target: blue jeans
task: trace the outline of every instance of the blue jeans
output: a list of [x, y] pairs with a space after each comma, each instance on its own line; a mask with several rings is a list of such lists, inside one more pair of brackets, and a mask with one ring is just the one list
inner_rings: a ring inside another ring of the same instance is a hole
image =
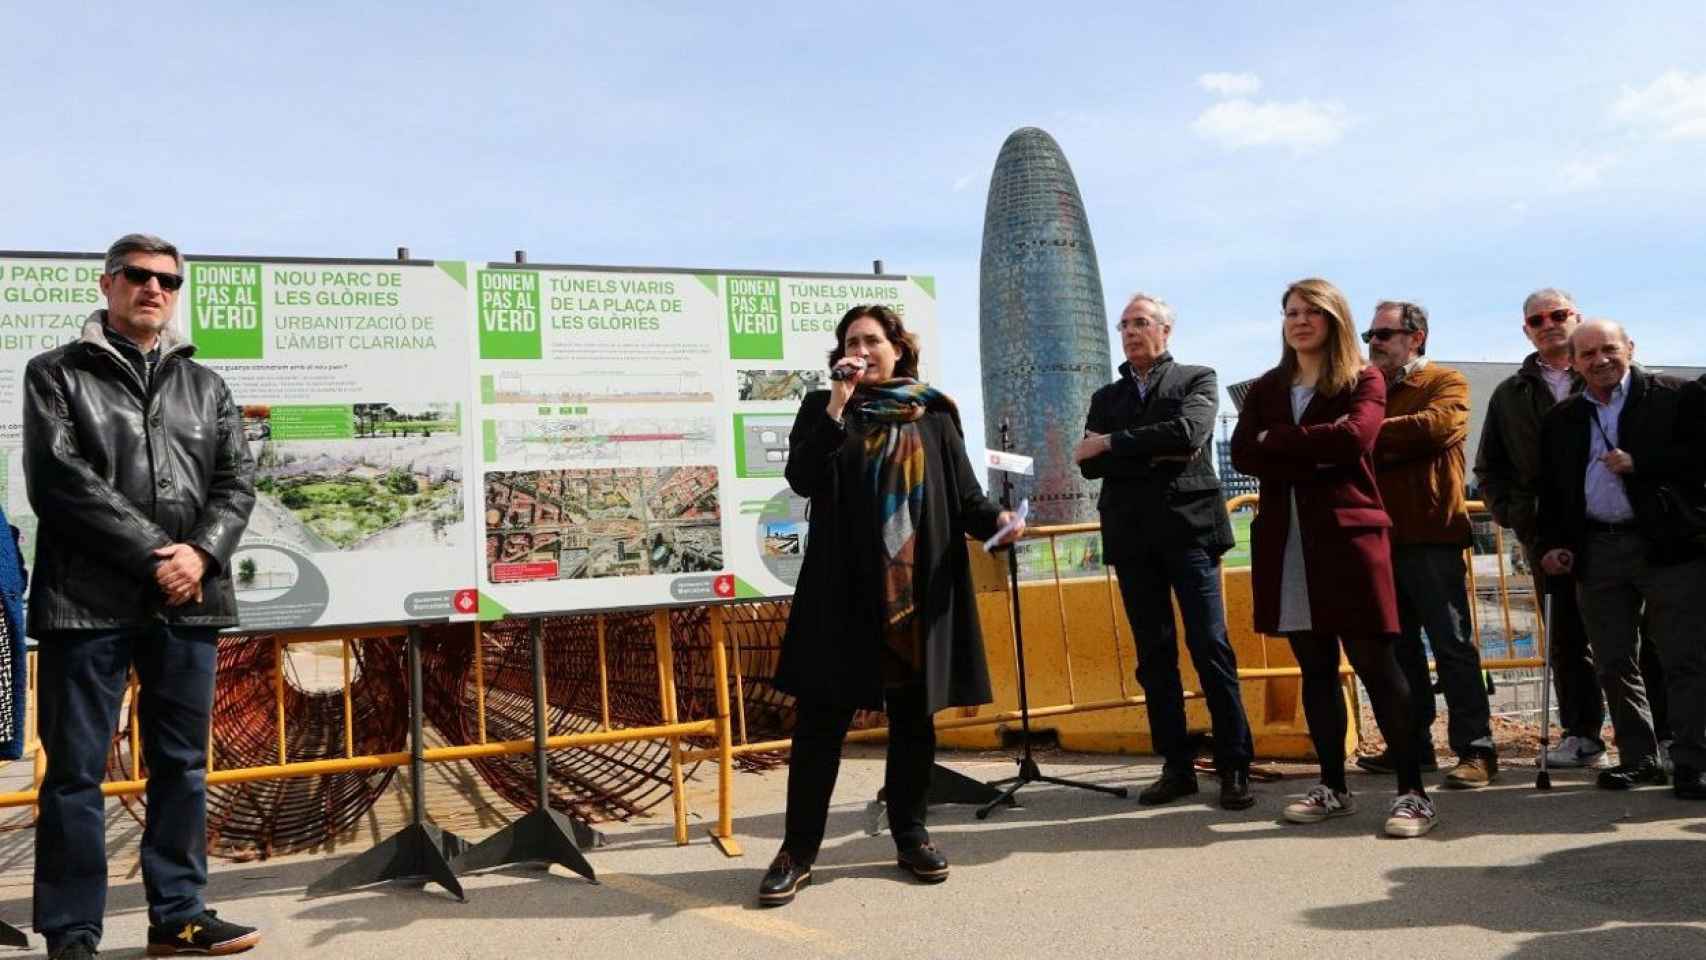
[[196, 916], [203, 911], [202, 893], [206, 883], [206, 747], [213, 696], [217, 645], [215, 628], [160, 625], [109, 630], [56, 631], [38, 638], [38, 731], [49, 762], [39, 794], [34, 885], [34, 927], [47, 941], [50, 952], [76, 937], [99, 944], [107, 890], [105, 802], [100, 789], [130, 669], [134, 666], [140, 678], [139, 725], [148, 779], [146, 791], [148, 814], [141, 844], [141, 862], [151, 924], [168, 925]]
[[1200, 548], [1149, 550], [1138, 558], [1114, 565], [1139, 660], [1135, 674], [1145, 694], [1153, 744], [1169, 772], [1190, 774], [1194, 758], [1187, 730], [1173, 603], [1176, 596], [1185, 631], [1186, 646], [1196, 670], [1212, 721], [1215, 761], [1220, 770], [1246, 770], [1253, 755], [1252, 737], [1241, 698], [1236, 660], [1227, 635], [1221, 589], [1219, 559]]

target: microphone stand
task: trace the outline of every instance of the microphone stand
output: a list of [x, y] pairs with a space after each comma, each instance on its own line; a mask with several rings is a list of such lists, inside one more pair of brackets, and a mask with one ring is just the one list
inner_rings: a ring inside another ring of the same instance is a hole
[[[1127, 789], [1065, 779], [1043, 774], [1033, 756], [1029, 712], [1016, 544], [1009, 544], [1007, 551], [1012, 624], [1016, 655], [1022, 747], [1022, 754], [1016, 761], [1019, 767], [1017, 775], [992, 782], [989, 786], [1001, 789], [1001, 794], [975, 811], [978, 819], [986, 819], [994, 808], [1003, 804], [1014, 805], [1014, 797], [1021, 788], [1032, 783], [1044, 783], [1102, 793], [1121, 798], [1128, 796]], [[1003, 471], [1002, 506], [1013, 510], [1013, 485], [1010, 473]], [[1011, 452], [1009, 423], [1005, 418], [1000, 427], [1002, 452]]]

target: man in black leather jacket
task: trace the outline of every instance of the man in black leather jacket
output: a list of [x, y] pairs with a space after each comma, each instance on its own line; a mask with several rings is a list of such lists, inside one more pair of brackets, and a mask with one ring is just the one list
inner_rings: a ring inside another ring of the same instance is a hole
[[236, 952], [258, 942], [257, 931], [219, 919], [202, 901], [206, 880], [206, 752], [219, 628], [238, 623], [230, 562], [254, 504], [253, 468], [231, 393], [217, 374], [191, 361], [194, 347], [169, 327], [185, 270], [177, 248], [156, 237], [131, 234], [112, 244], [99, 285], [109, 306], [91, 315], [78, 340], [32, 358], [25, 375], [23, 454], [28, 495], [40, 522], [28, 613], [29, 633], [38, 640], [39, 733], [49, 764], [39, 792], [33, 920], [54, 959], [89, 957], [100, 940], [106, 890], [104, 803], [100, 787], [128, 673], [134, 665], [140, 679], [140, 717], [149, 813], [140, 851], [150, 919], [149, 954]]
[[1154, 750], [1164, 758], [1163, 776], [1139, 794], [1142, 804], [1163, 804], [1197, 792], [1193, 745], [1187, 730], [1172, 599], [1176, 595], [1188, 648], [1211, 715], [1221, 806], [1241, 810], [1255, 803], [1247, 781], [1253, 741], [1240, 694], [1236, 657], [1228, 639], [1221, 593], [1220, 557], [1235, 543], [1220, 484], [1206, 456], [1220, 392], [1213, 368], [1176, 364], [1167, 349], [1174, 313], [1163, 300], [1137, 293], [1124, 309], [1118, 328], [1127, 362], [1121, 365], [1121, 379], [1095, 392], [1076, 457], [1084, 477], [1103, 480], [1100, 496], [1104, 561], [1114, 567], [1137, 648], [1137, 677], [1145, 692]]

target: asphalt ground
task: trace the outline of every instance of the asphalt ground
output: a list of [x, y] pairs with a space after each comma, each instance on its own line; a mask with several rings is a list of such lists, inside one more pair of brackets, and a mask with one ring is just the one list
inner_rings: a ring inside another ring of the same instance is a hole
[[[1682, 958], [1706, 955], [1706, 804], [1677, 801], [1666, 788], [1612, 794], [1594, 788], [1588, 771], [1558, 771], [1551, 792], [1534, 791], [1532, 767], [1508, 768], [1493, 787], [1473, 793], [1436, 790], [1441, 826], [1422, 839], [1394, 840], [1380, 835], [1391, 779], [1353, 773], [1358, 813], [1309, 827], [1281, 823], [1280, 808], [1314, 781], [1306, 774], [1256, 786], [1257, 807], [1233, 814], [1210, 804], [1216, 783], [1205, 777], [1199, 801], [1154, 808], [1083, 791], [1035, 784], [1021, 792], [1022, 805], [978, 822], [969, 807], [935, 807], [931, 832], [954, 866], [943, 885], [919, 885], [896, 868], [887, 836], [869, 837], [867, 805], [883, 779], [881, 747], [849, 747], [814, 882], [785, 908], [759, 909], [753, 894], [781, 833], [785, 771], [739, 775], [736, 831], [746, 856], [728, 859], [706, 838], [710, 783], [695, 784], [693, 842], [678, 848], [666, 814], [602, 827], [607, 844], [589, 853], [597, 885], [557, 868], [515, 867], [464, 877], [468, 902], [457, 902], [435, 886], [404, 882], [312, 899], [303, 890], [365, 844], [262, 862], [214, 864], [208, 899], [224, 916], [265, 928], [257, 957], [511, 958], [856, 957], [1225, 957]], [[135, 859], [136, 823], [112, 805], [114, 871], [102, 957], [141, 957], [147, 916]], [[0, 919], [27, 926], [32, 833], [16, 822], [0, 836]], [[1159, 772], [1152, 758], [1046, 754], [1044, 772], [1137, 790]], [[981, 780], [1007, 775], [1014, 765], [989, 755], [943, 754], [944, 763]]]

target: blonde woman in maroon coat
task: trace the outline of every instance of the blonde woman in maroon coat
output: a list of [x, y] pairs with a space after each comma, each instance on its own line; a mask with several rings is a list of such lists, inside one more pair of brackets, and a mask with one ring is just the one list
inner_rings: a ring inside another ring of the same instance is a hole
[[1341, 647], [1368, 691], [1380, 727], [1396, 762], [1398, 792], [1384, 829], [1394, 837], [1422, 836], [1438, 819], [1422, 783], [1408, 685], [1393, 653], [1399, 628], [1389, 548], [1389, 520], [1376, 485], [1372, 454], [1385, 412], [1384, 378], [1361, 356], [1347, 298], [1330, 282], [1313, 277], [1293, 283], [1284, 294], [1283, 357], [1249, 391], [1231, 444], [1235, 469], [1260, 479], [1260, 509], [1252, 528], [1253, 586], [1256, 630], [1287, 637], [1301, 669], [1305, 715], [1322, 768], [1322, 783], [1285, 810], [1286, 820], [1308, 824], [1355, 811], [1345, 779], [1345, 742], [1348, 720], [1338, 674]]

